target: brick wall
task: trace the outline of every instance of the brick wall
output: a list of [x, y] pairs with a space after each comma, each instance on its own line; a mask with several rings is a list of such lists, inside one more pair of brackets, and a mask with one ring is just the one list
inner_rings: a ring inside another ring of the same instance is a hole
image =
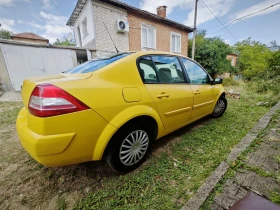
[[122, 20], [127, 21], [127, 13], [125, 9], [122, 9], [103, 2], [96, 0], [92, 0], [93, 6], [93, 10], [95, 27], [96, 39], [96, 49], [98, 54], [98, 51], [109, 52], [116, 52], [115, 48], [105, 27], [103, 21], [106, 25], [117, 47], [120, 52], [128, 51], [129, 50], [128, 39], [128, 33], [119, 33], [115, 30], [117, 30], [117, 21], [118, 19]]
[[231, 61], [231, 65], [235, 67], [237, 63], [237, 55], [236, 55], [231, 54], [227, 55], [226, 59]]
[[188, 54], [188, 32], [184, 31], [168, 25], [149, 19], [138, 14], [135, 14], [128, 12], [128, 20], [130, 25], [129, 38], [129, 50], [132, 51], [139, 51], [144, 50], [146, 49], [141, 49], [141, 24], [144, 24], [152, 26], [156, 28], [156, 50], [169, 52], [171, 51], [170, 46], [171, 41], [170, 43], [171, 32], [173, 32], [181, 34], [181, 54], [187, 56]]

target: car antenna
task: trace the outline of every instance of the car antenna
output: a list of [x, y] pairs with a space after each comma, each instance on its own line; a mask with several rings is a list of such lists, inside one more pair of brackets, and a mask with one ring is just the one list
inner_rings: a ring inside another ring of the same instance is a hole
[[113, 43], [117, 52], [118, 54], [119, 52], [111, 36], [109, 31], [108, 30], [106, 25], [104, 21], [103, 23], [104, 25], [111, 39], [111, 40]]

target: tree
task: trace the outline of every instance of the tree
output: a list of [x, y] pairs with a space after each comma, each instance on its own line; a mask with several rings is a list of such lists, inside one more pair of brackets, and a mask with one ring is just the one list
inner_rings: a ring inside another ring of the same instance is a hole
[[277, 41], [275, 40], [274, 40], [270, 42], [271, 47], [277, 47], [278, 45]]
[[65, 38], [61, 41], [61, 40], [57, 38], [55, 42], [52, 44], [57, 45], [71, 46], [75, 46], [75, 41], [73, 39], [69, 40]]
[[[218, 73], [229, 72], [235, 72], [235, 68], [231, 66], [231, 65], [230, 61], [226, 59], [227, 55], [231, 53], [232, 53], [232, 48], [221, 39], [220, 37], [206, 38], [206, 30], [199, 30], [196, 37], [196, 43], [195, 60], [201, 64], [212, 76]], [[191, 56], [192, 44], [192, 39], [190, 39], [189, 42], [189, 56]]]
[[0, 38], [3, 39], [11, 39], [12, 32], [4, 29], [1, 29], [0, 32]]
[[276, 76], [279, 80], [280, 74], [280, 50], [277, 51], [272, 53], [271, 57], [268, 59], [268, 63], [269, 73], [270, 77], [274, 79]]
[[262, 77], [267, 76], [268, 65], [267, 60], [271, 57], [271, 53], [267, 46], [257, 41], [250, 40], [252, 39], [250, 38], [247, 39], [242, 41], [235, 44], [235, 48], [239, 53], [238, 61], [238, 65], [237, 66], [242, 73], [245, 79], [251, 80], [254, 77], [258, 77], [258, 78]]

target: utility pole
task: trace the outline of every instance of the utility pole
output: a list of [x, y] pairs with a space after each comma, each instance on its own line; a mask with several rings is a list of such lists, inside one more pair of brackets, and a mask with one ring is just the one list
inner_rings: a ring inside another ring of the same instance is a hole
[[197, 28], [196, 30], [197, 13], [197, 6], [198, 0], [195, 0], [195, 9], [194, 22], [194, 26], [193, 37], [192, 52], [192, 58], [194, 61], [195, 49], [195, 41]]

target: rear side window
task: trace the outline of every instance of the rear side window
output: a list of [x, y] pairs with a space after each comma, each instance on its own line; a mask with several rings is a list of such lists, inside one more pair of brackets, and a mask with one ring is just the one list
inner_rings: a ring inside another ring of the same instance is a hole
[[186, 83], [184, 76], [183, 71], [179, 62], [178, 58], [174, 56], [158, 55], [154, 55], [156, 56], [149, 56], [141, 57], [138, 62], [139, 71], [141, 76], [144, 83], [158, 83], [165, 84], [182, 83]]
[[93, 72], [118, 60], [131, 54], [132, 53], [124, 53], [122, 54], [117, 54], [113, 56], [103, 59], [97, 59], [86, 62], [78, 66], [64, 72], [62, 73], [71, 74], [79, 74]]
[[155, 65], [157, 71], [159, 82], [162, 83], [168, 84], [171, 83], [185, 83], [184, 74], [183, 76], [183, 71], [177, 57], [171, 56], [164, 56], [161, 55], [157, 56], [152, 56], [153, 61]]
[[146, 56], [148, 57], [143, 57], [139, 59], [139, 70], [141, 77], [145, 84], [146, 83], [158, 83], [158, 81], [156, 71], [154, 67], [153, 62], [151, 58], [151, 57]]

